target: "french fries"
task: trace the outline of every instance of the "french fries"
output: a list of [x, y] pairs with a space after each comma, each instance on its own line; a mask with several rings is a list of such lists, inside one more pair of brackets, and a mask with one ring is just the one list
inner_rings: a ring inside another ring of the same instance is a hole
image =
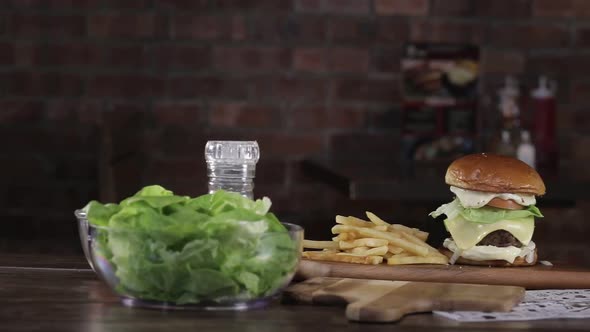
[[336, 235], [329, 241], [322, 241], [304, 240], [303, 247], [307, 249], [317, 249], [312, 251], [303, 251], [303, 257], [308, 259], [363, 264], [377, 264], [386, 263], [390, 265], [413, 264], [448, 264], [448, 258], [426, 243], [429, 234], [417, 228], [411, 228], [401, 224], [391, 224], [371, 212], [367, 211], [366, 215], [369, 221], [351, 216], [336, 216], [336, 225], [332, 227], [331, 232]]

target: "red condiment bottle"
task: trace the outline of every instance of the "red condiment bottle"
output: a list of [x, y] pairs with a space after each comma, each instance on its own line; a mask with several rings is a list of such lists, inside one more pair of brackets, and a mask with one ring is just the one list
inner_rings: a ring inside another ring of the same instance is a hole
[[556, 108], [555, 93], [556, 87], [554, 82], [550, 82], [546, 77], [541, 76], [539, 80], [539, 86], [531, 91], [532, 123], [533, 141], [536, 149], [538, 170], [542, 175], [549, 176], [556, 175], [559, 163], [558, 150], [558, 146], [556, 134]]

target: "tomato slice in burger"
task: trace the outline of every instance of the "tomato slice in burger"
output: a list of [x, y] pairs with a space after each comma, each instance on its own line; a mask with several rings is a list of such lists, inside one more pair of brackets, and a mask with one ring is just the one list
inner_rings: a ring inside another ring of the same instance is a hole
[[495, 197], [490, 201], [487, 205], [494, 207], [505, 209], [513, 210], [517, 210], [524, 209], [524, 206], [518, 204], [512, 200], [506, 200]]

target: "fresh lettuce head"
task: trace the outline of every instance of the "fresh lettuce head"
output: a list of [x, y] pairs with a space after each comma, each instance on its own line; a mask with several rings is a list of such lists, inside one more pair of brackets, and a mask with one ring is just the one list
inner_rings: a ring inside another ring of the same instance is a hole
[[297, 265], [299, 257], [299, 245], [291, 238], [286, 229], [270, 211], [271, 201], [267, 198], [252, 200], [238, 194], [221, 190], [197, 197], [179, 196], [160, 186], [147, 186], [118, 204], [105, 204], [95, 201], [89, 202], [83, 209], [91, 226], [95, 226], [98, 233], [94, 244], [96, 252], [107, 260], [115, 270], [115, 274], [119, 282], [118, 291], [138, 298], [183, 304], [236, 299], [248, 300], [271, 294], [290, 279]]
[[431, 216], [435, 218], [443, 214], [447, 215], [447, 219], [453, 219], [459, 215], [469, 221], [477, 223], [493, 223], [502, 220], [514, 220], [523, 219], [529, 217], [543, 217], [540, 211], [535, 205], [531, 205], [521, 210], [510, 210], [497, 208], [488, 206], [484, 206], [480, 208], [466, 208], [462, 206], [459, 200], [456, 198], [450, 203], [444, 204], [434, 211], [429, 214]]

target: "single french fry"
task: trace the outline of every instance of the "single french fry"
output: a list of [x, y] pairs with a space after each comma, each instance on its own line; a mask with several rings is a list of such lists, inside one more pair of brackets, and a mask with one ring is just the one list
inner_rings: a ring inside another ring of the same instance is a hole
[[313, 249], [335, 249], [335, 250], [339, 249], [339, 246], [337, 242], [331, 241], [323, 241], [305, 240], [304, 238], [303, 242], [303, 246], [304, 248]]
[[426, 247], [430, 252], [433, 255], [438, 256], [442, 256], [447, 257], [442, 254], [439, 251], [417, 237], [415, 235], [407, 233], [401, 233], [402, 237], [413, 243]]
[[325, 252], [336, 253], [340, 252], [339, 250], [335, 249], [326, 248], [321, 251]]
[[371, 247], [376, 247], [383, 246], [388, 244], [388, 241], [383, 239], [371, 238], [362, 238], [351, 241], [340, 241], [339, 244], [339, 248], [342, 249], [349, 249], [362, 246]]
[[388, 251], [393, 254], [400, 254], [404, 252], [404, 249], [392, 245], [388, 245]]
[[407, 240], [402, 238], [398, 235], [393, 233], [376, 230], [370, 228], [358, 227], [346, 225], [337, 225], [332, 228], [332, 232], [336, 234], [348, 231], [353, 231], [357, 233], [362, 236], [369, 237], [379, 238], [387, 240], [391, 244], [401, 248], [408, 252], [412, 253], [419, 256], [427, 256], [429, 250], [425, 247], [417, 245]]
[[340, 253], [335, 254], [316, 251], [306, 251], [302, 253], [302, 257], [314, 260], [319, 260], [340, 262], [353, 263], [373, 265], [379, 264], [383, 262], [383, 256], [363, 256], [350, 254]]
[[370, 221], [376, 225], [380, 226], [384, 226], [389, 227], [390, 225], [390, 224], [380, 218], [373, 213], [372, 212], [366, 211], [366, 214]]
[[426, 241], [430, 233], [422, 231], [416, 228], [411, 228], [404, 225], [398, 224], [391, 224], [388, 228], [388, 230], [395, 232], [401, 232], [405, 233], [412, 234], [418, 238], [423, 241]]
[[412, 254], [405, 252], [401, 252], [403, 253], [396, 254], [391, 257], [399, 257], [397, 258], [406, 257], [419, 257]]
[[373, 229], [381, 231], [388, 231], [388, 227], [384, 225], [376, 225], [371, 228]]
[[385, 255], [388, 251], [388, 247], [389, 246], [385, 245], [383, 246], [372, 248], [366, 251], [364, 254], [369, 256], [373, 255], [377, 256], [381, 256]]
[[365, 253], [371, 248], [364, 246], [360, 246], [362, 247], [357, 247], [349, 249], [350, 250], [349, 252], [353, 254], [362, 255], [369, 255]]
[[420, 239], [420, 240], [425, 241], [428, 239], [429, 233], [416, 228], [413, 228], [414, 233], [412, 234], [415, 236]]
[[371, 227], [374, 225], [370, 222], [368, 222], [358, 218], [350, 216], [347, 217], [338, 215], [337, 217], [336, 215], [336, 223], [338, 224], [354, 226], [359, 227]]
[[448, 260], [446, 257], [434, 256], [419, 257], [415, 256], [402, 257], [398, 257], [398, 255], [395, 255], [387, 259], [387, 264], [390, 265], [414, 264], [441, 264], [445, 265], [448, 264]]

